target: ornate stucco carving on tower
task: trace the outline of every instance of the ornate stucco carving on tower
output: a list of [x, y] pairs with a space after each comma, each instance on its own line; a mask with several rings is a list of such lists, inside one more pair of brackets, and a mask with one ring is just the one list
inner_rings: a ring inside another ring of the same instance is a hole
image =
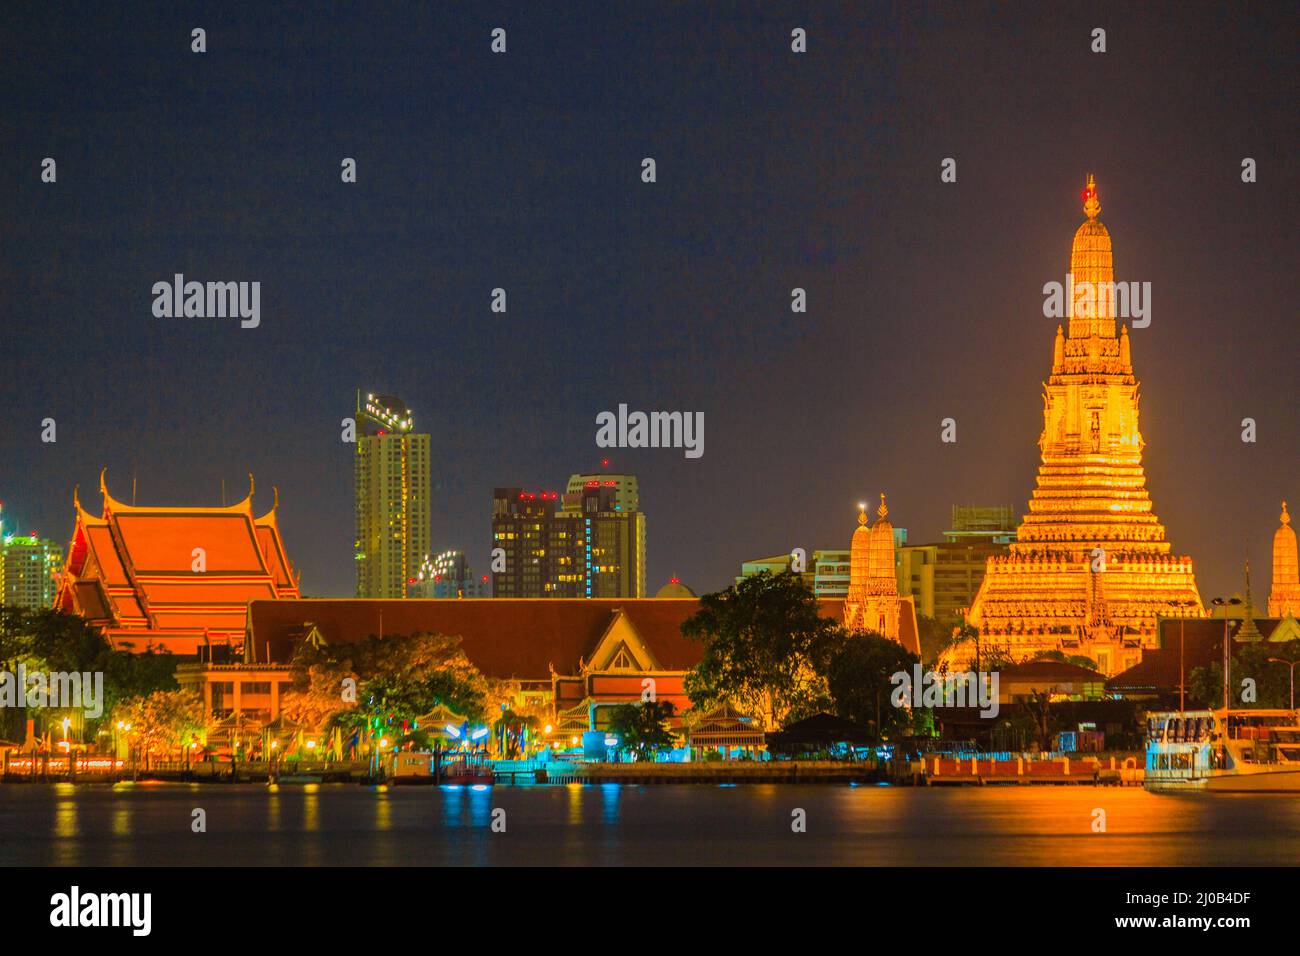
[[[860, 506], [858, 520], [859, 526], [853, 536], [850, 554], [850, 583], [844, 606], [844, 624], [851, 629], [875, 632], [906, 645], [911, 644], [900, 635], [903, 630], [915, 632], [914, 617], [915, 611], [910, 598], [900, 598], [897, 586], [893, 527], [887, 518], [888, 512], [884, 493], [881, 492], [876, 524], [868, 528], [865, 504]], [[901, 628], [901, 617], [905, 614], [912, 616], [908, 628]]]
[[1274, 537], [1272, 557], [1272, 583], [1268, 605], [1269, 617], [1300, 616], [1300, 562], [1297, 551], [1297, 535], [1290, 525], [1291, 520], [1287, 510], [1287, 504], [1283, 500], [1279, 526]]
[[[1072, 308], [1066, 325], [1056, 327], [1050, 375], [1043, 386], [1043, 429], [1039, 438], [1041, 458], [1036, 485], [1008, 555], [992, 557], [968, 616], [990, 646], [1000, 646], [1017, 659], [1048, 649], [1089, 655], [1109, 674], [1136, 663], [1142, 647], [1157, 646], [1156, 616], [1203, 615], [1190, 558], [1174, 554], [1146, 489], [1142, 458], [1144, 442], [1139, 426], [1140, 385], [1133, 368], [1129, 329], [1116, 323], [1111, 236], [1097, 215], [1102, 211], [1094, 178], [1089, 176], [1083, 196], [1086, 219], [1074, 235], [1067, 289], [1093, 289], [1097, 294], [1088, 308]], [[946, 655], [955, 661], [961, 648]]]

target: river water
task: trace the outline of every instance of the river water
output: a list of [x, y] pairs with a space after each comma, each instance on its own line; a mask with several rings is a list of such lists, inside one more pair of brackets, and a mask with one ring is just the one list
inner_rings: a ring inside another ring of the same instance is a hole
[[[142, 784], [97, 785], [28, 784], [0, 786], [0, 865], [480, 865], [525, 864], [597, 865], [820, 864], [853, 865], [1098, 866], [1293, 865], [1300, 860], [1300, 798], [1273, 795], [1152, 795], [1138, 788], [1048, 787], [903, 788], [883, 786], [781, 785], [701, 786], [399, 787]], [[199, 809], [207, 831], [193, 831]]]

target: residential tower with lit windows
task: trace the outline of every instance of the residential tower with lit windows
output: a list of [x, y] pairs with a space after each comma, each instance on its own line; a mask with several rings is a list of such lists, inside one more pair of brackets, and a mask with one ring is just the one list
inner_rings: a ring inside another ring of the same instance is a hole
[[530, 492], [518, 487], [494, 489], [493, 518], [493, 550], [497, 556], [492, 573], [493, 597], [518, 597], [637, 598], [645, 596], [645, 515], [640, 511], [636, 480], [633, 476], [574, 475], [563, 495], [553, 491]]
[[355, 523], [356, 596], [372, 598], [404, 598], [430, 549], [430, 435], [413, 432], [413, 413], [401, 399], [393, 396], [358, 393], [356, 414], [355, 489]]
[[55, 541], [42, 539], [34, 531], [27, 535], [16, 534], [7, 530], [0, 514], [0, 604], [33, 609], [53, 606], [57, 590], [57, 576], [61, 566], [62, 550]]

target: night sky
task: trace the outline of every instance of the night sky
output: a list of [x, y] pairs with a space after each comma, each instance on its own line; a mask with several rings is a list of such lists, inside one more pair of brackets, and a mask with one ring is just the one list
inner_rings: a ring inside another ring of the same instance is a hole
[[[954, 503], [1011, 504], [1021, 514], [1033, 484], [1055, 322], [1042, 316], [1042, 283], [1064, 279], [1086, 173], [1096, 174], [1119, 279], [1153, 283], [1152, 326], [1133, 333], [1149, 488], [1176, 552], [1194, 557], [1203, 599], [1240, 588], [1247, 553], [1264, 604], [1280, 499], [1297, 506], [1297, 76], [1292, 5], [1046, 5], [536, 3], [309, 5], [14, 5], [1, 31], [0, 494], [8, 527], [68, 541], [75, 483], [93, 512], [101, 466], [116, 496], [128, 500], [136, 473], [141, 504], [215, 504], [240, 498], [253, 471], [259, 512], [279, 486], [281, 527], [307, 596], [353, 593], [352, 447], [339, 440], [357, 388], [404, 397], [433, 443], [433, 549], [461, 548], [486, 572], [494, 485], [561, 490], [568, 474], [598, 467], [637, 474], [647, 515], [650, 593], [674, 573], [700, 592], [728, 585], [744, 560], [793, 548], [847, 548], [858, 502], [888, 492], [892, 518], [916, 544], [939, 537]], [[155, 319], [151, 286], [179, 272], [191, 279], [261, 281], [261, 327], [245, 331], [236, 319]], [[705, 412], [705, 452], [596, 449], [596, 414], [618, 407]], [[808, 314], [790, 313], [790, 289], [807, 289]], [[808, 54], [790, 52], [792, 28], [808, 29]], [[940, 443], [942, 418], [957, 418], [958, 443]], [[208, 53], [190, 53], [192, 27], [206, 28]], [[39, 181], [43, 157], [57, 159], [58, 184]], [[340, 182], [342, 158], [358, 160], [358, 183]], [[507, 289], [508, 313], [489, 311], [492, 288]], [[958, 159], [957, 184], [939, 181], [944, 157]], [[488, 49], [495, 26], [507, 29], [508, 54]], [[656, 159], [658, 183], [640, 182], [642, 157]], [[1258, 161], [1258, 183], [1240, 181], [1245, 156]], [[57, 420], [57, 444], [40, 442], [44, 417]], [[1258, 443], [1239, 440], [1246, 416], [1258, 421]], [[1096, 26], [1107, 29], [1107, 53], [1089, 51]]]

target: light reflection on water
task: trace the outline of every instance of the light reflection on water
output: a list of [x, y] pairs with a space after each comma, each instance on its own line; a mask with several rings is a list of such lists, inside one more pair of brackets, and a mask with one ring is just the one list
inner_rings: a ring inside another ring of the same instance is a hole
[[[1300, 799], [1272, 795], [1156, 796], [1134, 788], [1036, 787], [900, 788], [777, 785], [712, 786], [364, 787], [345, 785], [150, 786], [42, 785], [0, 786], [0, 865], [257, 865], [716, 864], [979, 865], [1292, 865], [1300, 855]], [[207, 833], [192, 833], [192, 810], [201, 806], [207, 813]], [[792, 832], [791, 820], [795, 810], [804, 810], [807, 832]], [[505, 810], [505, 832], [493, 832], [494, 810]], [[1106, 833], [1092, 831], [1097, 809], [1105, 811]]]

